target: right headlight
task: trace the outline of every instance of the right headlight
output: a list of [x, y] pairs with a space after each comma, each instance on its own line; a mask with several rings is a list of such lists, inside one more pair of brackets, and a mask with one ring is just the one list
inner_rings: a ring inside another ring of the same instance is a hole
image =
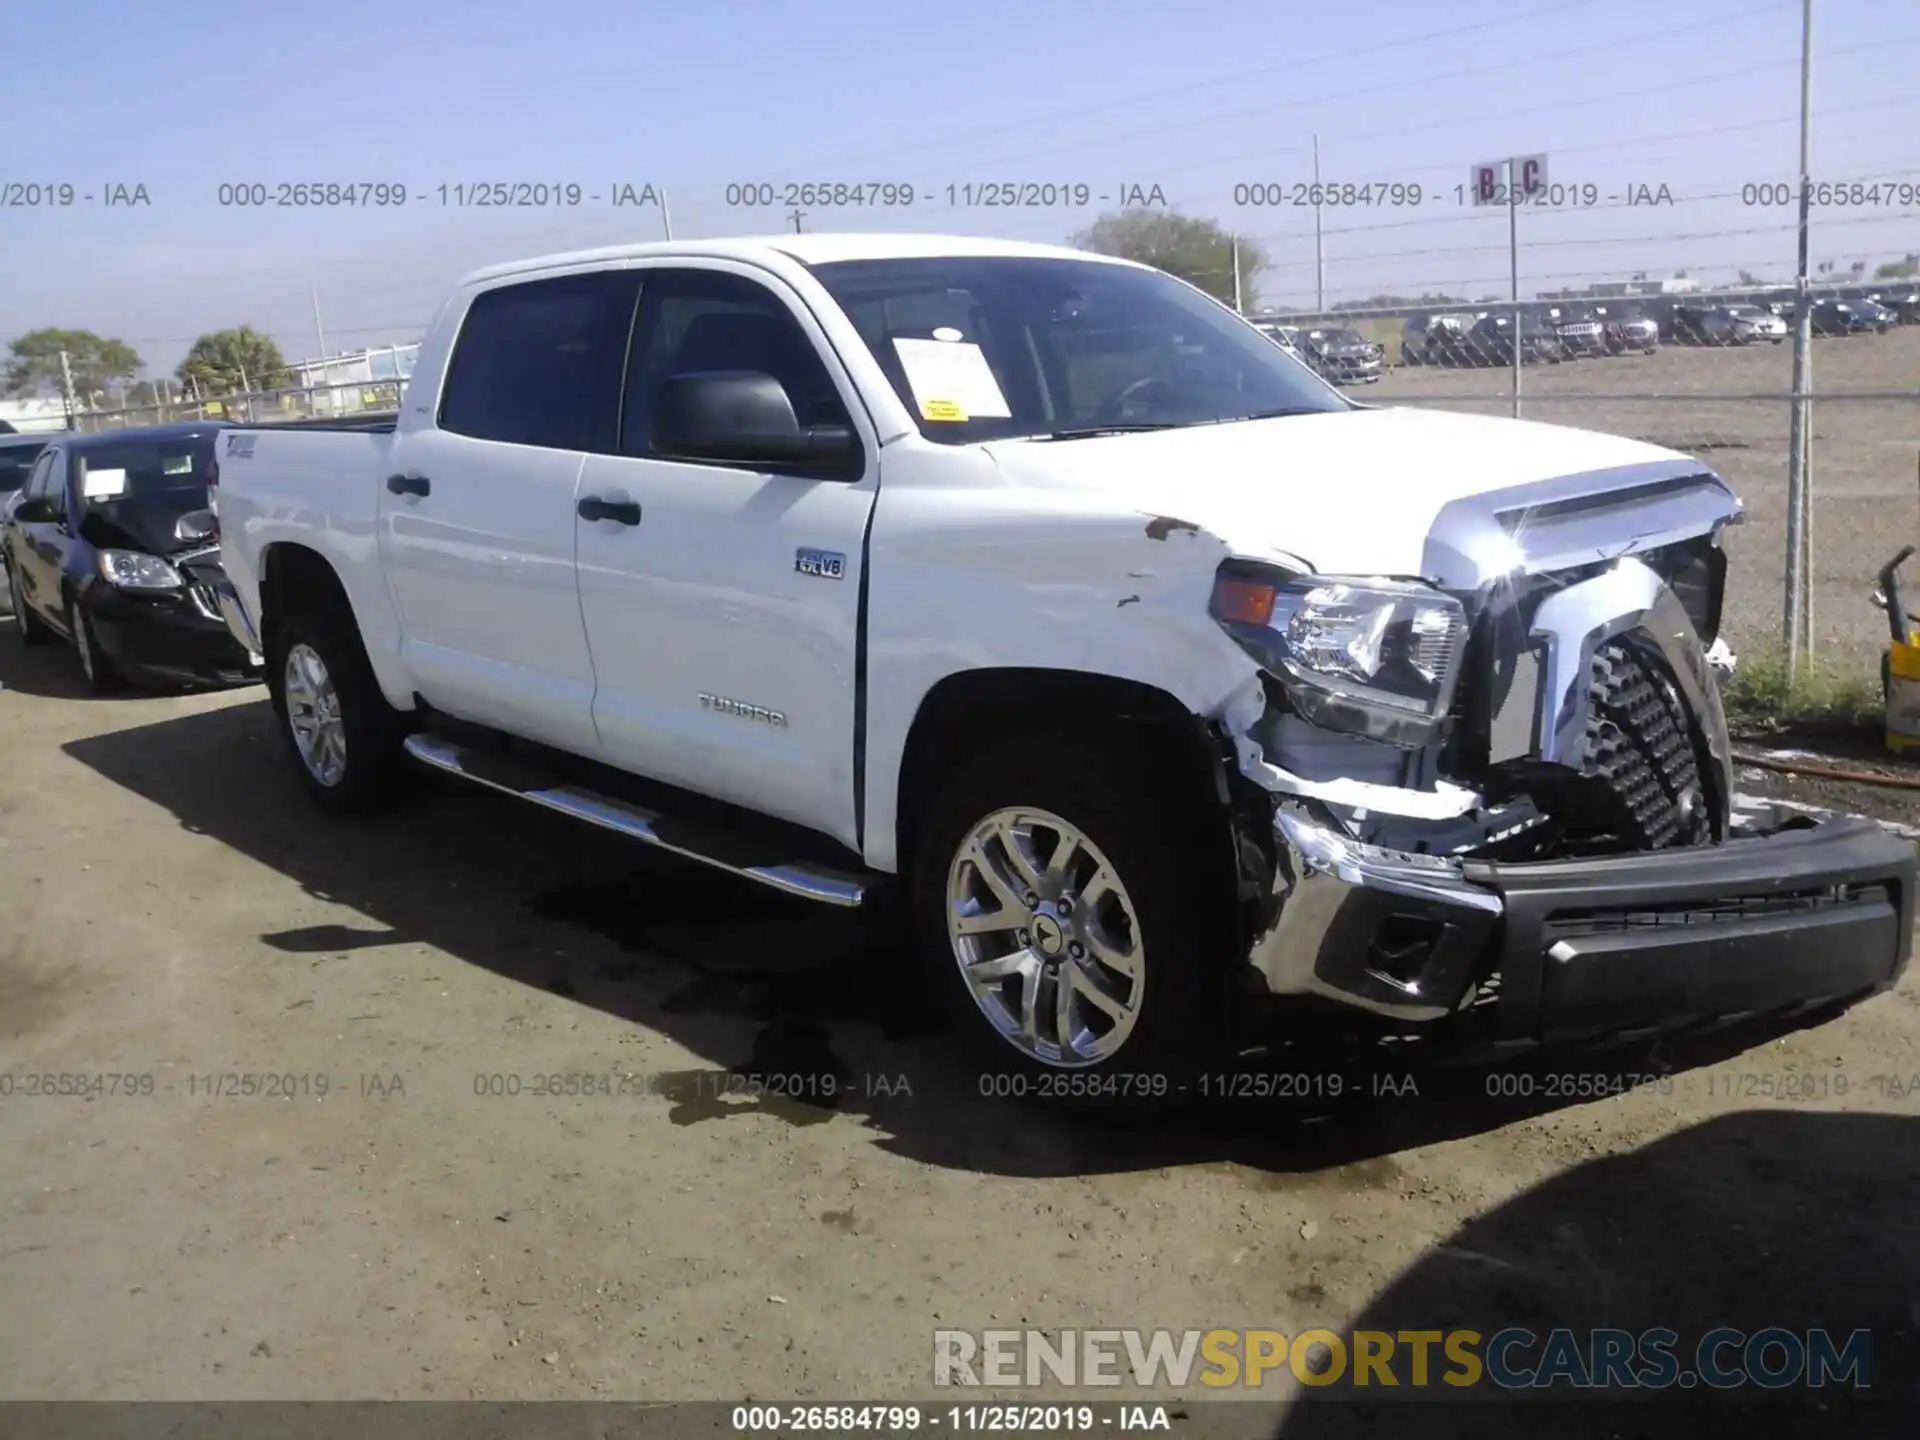
[[1217, 575], [1211, 608], [1214, 618], [1241, 647], [1285, 685], [1296, 708], [1311, 723], [1400, 745], [1421, 745], [1431, 739], [1449, 711], [1468, 630], [1461, 602], [1424, 584], [1383, 579], [1292, 575], [1264, 568], [1228, 566]]

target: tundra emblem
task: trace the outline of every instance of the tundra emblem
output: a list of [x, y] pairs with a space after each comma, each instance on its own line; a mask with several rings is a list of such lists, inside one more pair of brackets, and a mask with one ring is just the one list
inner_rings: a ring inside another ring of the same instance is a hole
[[698, 697], [702, 709], [715, 712], [758, 721], [778, 728], [786, 728], [788, 723], [785, 713], [759, 706], [702, 692]]
[[804, 575], [837, 580], [843, 579], [845, 570], [845, 555], [841, 553], [809, 548], [799, 548], [796, 553], [795, 571]]

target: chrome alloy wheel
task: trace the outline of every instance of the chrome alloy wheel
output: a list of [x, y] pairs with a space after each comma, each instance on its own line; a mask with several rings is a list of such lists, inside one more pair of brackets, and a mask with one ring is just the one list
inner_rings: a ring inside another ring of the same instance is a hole
[[985, 817], [963, 840], [948, 869], [947, 926], [952, 953], [975, 1003], [1002, 1038], [1029, 1057], [1052, 1067], [1075, 1068], [1099, 1064], [1120, 1050], [1139, 1019], [1146, 983], [1138, 914], [1116, 870], [1083, 833], [1059, 816], [1032, 808], [1006, 808]]
[[298, 642], [288, 651], [284, 672], [284, 690], [288, 724], [303, 763], [315, 781], [330, 788], [339, 784], [345, 775], [347, 760], [346, 739], [338, 695], [323, 659], [312, 647]]

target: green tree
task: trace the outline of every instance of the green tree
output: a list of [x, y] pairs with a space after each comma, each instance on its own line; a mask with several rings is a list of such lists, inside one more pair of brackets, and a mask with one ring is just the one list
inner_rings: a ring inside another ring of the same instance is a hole
[[259, 390], [273, 387], [286, 381], [288, 367], [279, 346], [268, 336], [247, 326], [200, 335], [174, 373], [180, 383], [196, 382], [202, 395], [234, 394], [248, 388]]
[[[1231, 305], [1234, 299], [1233, 236], [1214, 221], [1153, 209], [1130, 209], [1103, 215], [1087, 228], [1071, 237], [1070, 243], [1079, 248], [1148, 264], [1181, 278]], [[1243, 306], [1253, 309], [1260, 275], [1271, 266], [1264, 248], [1244, 238], [1239, 241], [1239, 268]]]
[[1920, 271], [1920, 253], [1913, 253], [1905, 256], [1902, 260], [1884, 262], [1876, 268], [1874, 278], [1882, 280], [1914, 278]]
[[10, 395], [63, 394], [62, 351], [66, 354], [75, 396], [84, 396], [95, 391], [111, 392], [144, 368], [140, 355], [122, 341], [100, 336], [88, 330], [45, 328], [19, 336], [9, 343], [4, 380], [5, 389]]

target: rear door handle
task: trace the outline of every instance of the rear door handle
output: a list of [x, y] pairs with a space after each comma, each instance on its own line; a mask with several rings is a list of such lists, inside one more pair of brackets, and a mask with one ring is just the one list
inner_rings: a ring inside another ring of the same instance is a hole
[[636, 502], [612, 501], [596, 496], [590, 496], [579, 500], [577, 507], [578, 516], [588, 521], [611, 520], [626, 526], [637, 526], [641, 519], [641, 506]]
[[431, 486], [428, 478], [420, 475], [394, 474], [387, 477], [386, 486], [389, 491], [396, 495], [410, 494], [423, 497], [430, 494]]

